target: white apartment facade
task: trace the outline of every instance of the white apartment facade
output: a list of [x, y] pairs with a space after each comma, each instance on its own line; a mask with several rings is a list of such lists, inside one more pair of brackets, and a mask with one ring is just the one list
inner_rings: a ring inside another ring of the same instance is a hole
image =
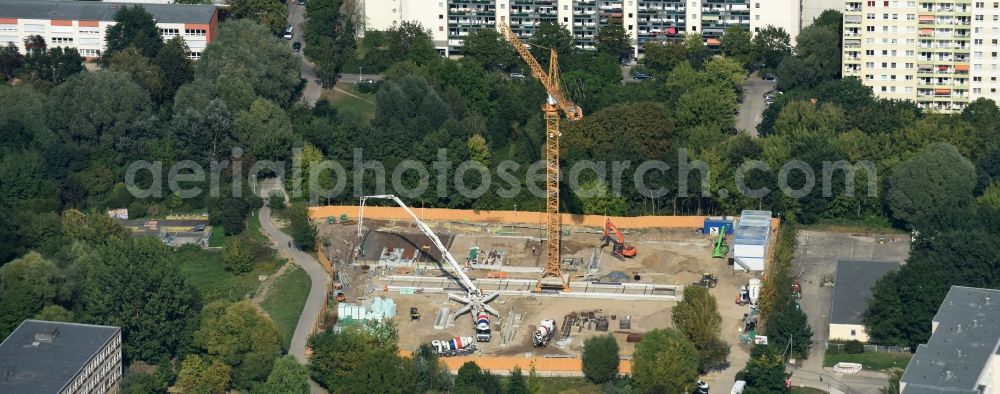
[[[47, 0], [0, 0], [0, 45], [15, 44], [23, 54], [26, 50], [24, 40], [33, 35], [41, 35], [49, 47], [59, 47], [76, 48], [83, 58], [97, 58], [105, 47], [105, 36], [107, 28], [114, 25], [114, 15], [120, 7], [131, 6], [136, 4], [123, 3]], [[207, 45], [215, 36], [218, 26], [218, 13], [216, 7], [211, 5], [141, 4], [155, 19], [165, 41], [181, 35], [190, 49], [189, 58], [198, 59]]]
[[879, 97], [914, 101], [922, 109], [939, 112], [960, 112], [970, 102], [982, 97], [1000, 101], [1000, 62], [998, 40], [1000, 36], [1000, 2], [968, 0], [847, 0], [844, 7], [843, 75], [857, 77]]
[[530, 38], [544, 22], [559, 23], [573, 34], [577, 47], [592, 50], [596, 45], [596, 33], [604, 25], [621, 25], [635, 45], [634, 52], [639, 56], [645, 43], [679, 40], [689, 33], [700, 34], [709, 46], [718, 45], [723, 31], [730, 26], [739, 26], [755, 31], [768, 25], [781, 26], [794, 39], [801, 27], [801, 0], [499, 0], [364, 0], [361, 12], [363, 30], [385, 30], [404, 21], [419, 22], [430, 31], [436, 47], [444, 55], [460, 54], [463, 40], [470, 32], [485, 28], [496, 28], [497, 20], [506, 23], [522, 38]]

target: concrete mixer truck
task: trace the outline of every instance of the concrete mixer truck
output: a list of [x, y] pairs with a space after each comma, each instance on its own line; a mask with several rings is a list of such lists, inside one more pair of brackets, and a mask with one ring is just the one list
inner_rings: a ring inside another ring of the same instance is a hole
[[556, 329], [556, 324], [554, 320], [546, 319], [548, 320], [542, 320], [534, 332], [532, 339], [534, 347], [541, 347], [546, 346], [549, 341], [554, 337]]
[[471, 355], [476, 349], [475, 342], [472, 337], [456, 337], [449, 340], [435, 340], [430, 343], [438, 355], [443, 357], [460, 356], [464, 356]]

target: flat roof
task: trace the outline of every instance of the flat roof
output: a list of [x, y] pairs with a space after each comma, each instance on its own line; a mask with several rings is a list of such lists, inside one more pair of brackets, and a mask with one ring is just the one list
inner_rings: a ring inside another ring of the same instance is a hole
[[878, 279], [888, 273], [898, 269], [900, 263], [889, 261], [869, 261], [841, 260], [837, 261], [829, 324], [862, 324], [862, 316], [867, 307], [868, 302], [872, 297], [872, 289]]
[[[121, 331], [119, 327], [33, 320], [24, 320], [0, 345], [0, 372], [5, 377], [0, 380], [0, 392], [9, 393], [55, 393], [60, 391], [84, 366], [98, 351]], [[36, 335], [50, 336], [51, 340], [39, 340]]]
[[735, 224], [733, 243], [743, 245], [758, 245], [762, 246], [766, 245], [769, 236], [771, 223], [771, 211], [743, 210], [736, 225]]
[[978, 393], [976, 384], [991, 356], [996, 353], [1000, 339], [1000, 290], [952, 286], [933, 320], [938, 325], [927, 344], [918, 346], [917, 351], [907, 367], [900, 381], [906, 383], [906, 393]]
[[125, 6], [142, 6], [160, 23], [192, 23], [209, 24], [217, 8], [213, 5], [161, 4], [140, 4], [124, 2], [77, 1], [65, 0], [0, 0], [0, 17], [24, 19], [63, 20], [113, 21], [118, 8]]

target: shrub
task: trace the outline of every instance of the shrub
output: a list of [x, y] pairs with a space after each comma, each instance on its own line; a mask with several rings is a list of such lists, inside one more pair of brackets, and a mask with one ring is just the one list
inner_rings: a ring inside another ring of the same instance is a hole
[[857, 340], [852, 340], [845, 343], [844, 349], [845, 353], [850, 354], [860, 354], [864, 352], [864, 345]]

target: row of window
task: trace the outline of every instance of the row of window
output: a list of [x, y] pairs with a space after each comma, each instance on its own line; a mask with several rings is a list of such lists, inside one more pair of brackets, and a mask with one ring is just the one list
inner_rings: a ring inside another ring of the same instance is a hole
[[[91, 35], [100, 34], [100, 29], [96, 27], [80, 27], [75, 30], [71, 27], [67, 26], [52, 26], [51, 31], [61, 33], [73, 33], [74, 31], [80, 34], [87, 35]], [[24, 32], [42, 33], [46, 32], [45, 25], [35, 24], [28, 24], [24, 25]], [[16, 32], [21, 31], [21, 27], [16, 24], [0, 24], [0, 31], [5, 32]]]
[[[23, 31], [31, 33], [42, 33], [46, 32], [46, 25], [34, 24], [25, 24]], [[184, 29], [184, 35], [190, 37], [205, 37], [208, 32], [204, 29]], [[80, 27], [75, 31], [82, 35], [95, 35], [100, 34], [100, 29], [97, 27]], [[0, 24], [0, 32], [16, 32], [21, 31], [21, 27], [16, 24]], [[160, 28], [161, 36], [168, 37], [176, 36], [180, 34], [180, 29], [174, 28]], [[53, 26], [52, 32], [65, 33], [73, 33], [74, 31], [71, 27], [57, 26]]]
[[[882, 1], [881, 3], [882, 7], [891, 8], [899, 8], [904, 7], [903, 2], [899, 1]], [[974, 2], [974, 8], [981, 9], [986, 8], [986, 2]], [[908, 1], [904, 3], [906, 8], [912, 8], [916, 7], [916, 1]], [[868, 0], [866, 3], [868, 7], [874, 7], [880, 2], [872, 0]], [[992, 2], [992, 8], [996, 9], [1000, 7], [1000, 2]], [[921, 3], [921, 6], [930, 8], [932, 4], [930, 3]]]

